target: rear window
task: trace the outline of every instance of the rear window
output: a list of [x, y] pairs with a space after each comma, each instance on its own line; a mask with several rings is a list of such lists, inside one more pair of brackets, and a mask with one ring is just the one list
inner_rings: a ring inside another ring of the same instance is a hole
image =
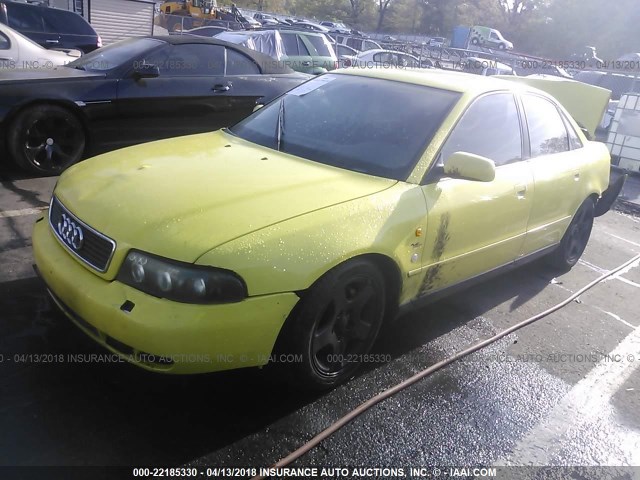
[[45, 31], [64, 34], [85, 35], [97, 36], [97, 35], [93, 28], [79, 15], [77, 13], [73, 12], [49, 8], [47, 9], [43, 9], [45, 26]]
[[251, 142], [317, 162], [367, 174], [405, 181], [445, 117], [460, 97], [459, 93], [419, 85], [358, 76], [325, 74], [295, 88], [230, 129], [232, 133]]

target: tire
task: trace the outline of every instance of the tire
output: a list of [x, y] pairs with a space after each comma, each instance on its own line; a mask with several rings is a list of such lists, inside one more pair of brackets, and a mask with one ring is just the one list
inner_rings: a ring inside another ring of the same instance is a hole
[[568, 271], [576, 264], [584, 251], [588, 242], [592, 228], [594, 219], [594, 201], [590, 198], [583, 202], [574, 216], [557, 249], [552, 252], [547, 258], [547, 263], [551, 266], [562, 271]]
[[338, 266], [323, 276], [307, 291], [286, 322], [276, 347], [278, 353], [297, 355], [297, 360], [286, 365], [289, 382], [299, 387], [315, 390], [324, 390], [334, 388], [352, 376], [360, 366], [359, 356], [369, 352], [376, 339], [385, 315], [385, 284], [381, 271], [368, 261], [363, 259], [355, 259]]
[[478, 45], [480, 44], [480, 40], [476, 37], [474, 37], [473, 39], [472, 37], [471, 43], [474, 45]]
[[11, 124], [7, 137], [7, 145], [13, 161], [21, 168], [36, 174], [47, 175], [57, 175], [81, 159], [86, 145], [86, 139], [84, 127], [75, 114], [65, 108], [54, 105], [36, 105], [27, 108], [18, 114]]
[[502, 43], [501, 42], [498, 46], [498, 49], [502, 51], [504, 51], [506, 49], [506, 45]]

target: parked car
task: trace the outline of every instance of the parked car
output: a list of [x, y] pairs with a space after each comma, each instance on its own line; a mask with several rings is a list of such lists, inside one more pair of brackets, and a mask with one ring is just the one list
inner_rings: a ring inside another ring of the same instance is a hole
[[[261, 31], [275, 31], [279, 32], [279, 37], [274, 35], [275, 47], [281, 40], [284, 53], [284, 61], [288, 66], [297, 71], [310, 74], [320, 74], [337, 68], [338, 63], [334, 48], [327, 36], [321, 33], [288, 26], [279, 26], [275, 29], [267, 28]], [[224, 34], [223, 39], [233, 41], [230, 35]], [[271, 50], [276, 50], [270, 46], [264, 46]], [[271, 54], [275, 59], [281, 59]], [[238, 35], [236, 39], [242, 39]]]
[[249, 30], [245, 31], [232, 31], [219, 33], [216, 38], [228, 42], [243, 46], [267, 55], [280, 62], [286, 63], [287, 59], [281, 34], [278, 30]]
[[211, 130], [231, 125], [251, 113], [257, 102], [265, 103], [308, 78], [257, 52], [219, 40], [186, 36], [136, 37], [117, 42], [86, 55], [62, 67], [44, 71], [30, 70], [9, 70], [0, 75], [0, 124], [10, 155], [19, 166], [39, 174], [56, 174], [81, 159], [83, 155], [156, 139]]
[[359, 51], [364, 51], [382, 48], [378, 42], [369, 39], [361, 36], [355, 36], [336, 34], [330, 34], [331, 38], [333, 39], [335, 43], [346, 45], [355, 49]]
[[253, 18], [257, 21], [262, 25], [265, 26], [265, 24], [276, 24], [280, 23], [277, 19], [277, 18], [272, 15], [259, 12], [254, 14]]
[[469, 38], [472, 45], [488, 48], [496, 48], [500, 50], [513, 50], [513, 43], [505, 39], [499, 30], [483, 26], [473, 26], [470, 30]]
[[347, 34], [347, 35], [351, 33], [351, 28], [346, 25], [342, 23], [329, 21], [323, 21], [319, 24], [328, 28], [332, 33]]
[[442, 47], [445, 45], [446, 39], [443, 37], [433, 37], [429, 39], [428, 46], [431, 47], [437, 48]]
[[29, 69], [40, 68], [51, 68], [69, 63], [77, 58], [81, 56], [81, 52], [77, 50], [62, 51], [50, 50], [44, 48], [23, 35], [4, 24], [0, 24], [0, 79], [4, 70], [9, 69], [18, 69], [25, 68]]
[[46, 48], [78, 49], [86, 53], [90, 52], [102, 46], [102, 40], [90, 24], [82, 17], [75, 12], [33, 4], [22, 3], [10, 1], [0, 1], [0, 22], [7, 25]]
[[[421, 68], [420, 60], [415, 56], [401, 52], [391, 50], [379, 49], [374, 49], [363, 52], [359, 52], [356, 57], [352, 60], [352, 65], [356, 67], [365, 68], [389, 68], [393, 67], [406, 68]], [[434, 66], [429, 59], [429, 64], [424, 66]]]
[[346, 45], [338, 44], [334, 45], [338, 59], [338, 63], [340, 68], [344, 68], [352, 66], [359, 52], [356, 50]]
[[601, 202], [609, 181], [609, 152], [604, 144], [588, 141], [563, 106], [544, 92], [490, 77], [473, 77], [454, 72], [348, 69], [320, 76], [292, 90], [229, 129], [146, 144], [114, 152], [78, 164], [59, 177], [47, 217], [34, 224], [33, 245], [36, 265], [54, 301], [83, 332], [107, 349], [141, 368], [158, 372], [184, 374], [263, 365], [285, 353], [292, 361], [277, 363], [298, 387], [330, 388], [350, 378], [372, 346], [383, 323], [391, 321], [399, 311], [415, 307], [498, 272], [544, 256], [554, 268], [568, 269], [577, 263], [588, 241], [595, 213], [609, 207]]
[[329, 33], [330, 29], [319, 24], [313, 22], [305, 21], [297, 21], [292, 24], [295, 27], [316, 32], [325, 33]]

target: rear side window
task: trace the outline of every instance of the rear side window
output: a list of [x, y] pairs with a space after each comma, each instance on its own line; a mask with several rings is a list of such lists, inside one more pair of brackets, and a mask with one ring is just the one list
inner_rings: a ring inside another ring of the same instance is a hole
[[333, 56], [330, 48], [322, 37], [311, 35], [306, 36], [308, 41], [312, 44], [316, 51], [319, 56], [331, 57]]
[[42, 16], [38, 12], [39, 8], [16, 4], [9, 2], [6, 3], [9, 26], [19, 31], [28, 32], [44, 32], [44, 25]]
[[10, 48], [10, 42], [9, 40], [4, 34], [0, 32], [0, 50], [6, 50]]
[[97, 34], [93, 29], [81, 16], [73, 12], [48, 8], [50, 9], [43, 9], [43, 15], [45, 26], [45, 31], [64, 34], [85, 35], [95, 36]]
[[530, 138], [531, 154], [533, 158], [540, 156], [564, 152], [569, 150], [569, 143], [567, 131], [563, 120], [555, 105], [546, 99], [535, 95], [524, 95], [523, 100]]
[[[307, 49], [301, 43], [297, 35], [293, 33], [286, 33], [282, 32], [281, 34], [286, 55], [291, 56], [308, 55]], [[299, 47], [304, 47], [304, 50]]]
[[259, 74], [260, 71], [257, 65], [247, 56], [232, 49], [228, 48], [226, 53], [227, 57], [226, 75], [244, 75]]
[[497, 166], [515, 162], [522, 160], [522, 140], [519, 116], [513, 95], [509, 93], [500, 93], [486, 96], [479, 99], [469, 107], [447, 140], [441, 152], [441, 161], [445, 161], [452, 153], [460, 151], [479, 155], [493, 160]]

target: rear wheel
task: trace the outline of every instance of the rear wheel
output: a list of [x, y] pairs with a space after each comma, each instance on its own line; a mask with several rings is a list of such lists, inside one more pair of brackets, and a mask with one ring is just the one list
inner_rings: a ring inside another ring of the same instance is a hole
[[554, 267], [565, 271], [570, 269], [576, 264], [583, 253], [590, 237], [594, 219], [594, 201], [590, 198], [584, 201], [574, 216], [557, 249], [547, 257], [548, 263]]
[[348, 379], [360, 366], [363, 355], [369, 352], [381, 327], [385, 310], [385, 288], [383, 276], [373, 264], [363, 259], [357, 259], [345, 263], [333, 269], [314, 284], [296, 307], [285, 325], [277, 349], [280, 353], [295, 354], [301, 360], [288, 365], [295, 383], [304, 387], [315, 389], [333, 388]]
[[10, 154], [17, 165], [22, 168], [38, 174], [49, 175], [57, 175], [70, 166], [80, 160], [85, 149], [86, 140], [84, 128], [77, 116], [65, 108], [54, 105], [36, 105], [21, 111], [12, 123], [7, 136], [7, 142]]
[[480, 42], [479, 38], [475, 37], [474, 37], [471, 42], [474, 45], [479, 45], [480, 43]]

